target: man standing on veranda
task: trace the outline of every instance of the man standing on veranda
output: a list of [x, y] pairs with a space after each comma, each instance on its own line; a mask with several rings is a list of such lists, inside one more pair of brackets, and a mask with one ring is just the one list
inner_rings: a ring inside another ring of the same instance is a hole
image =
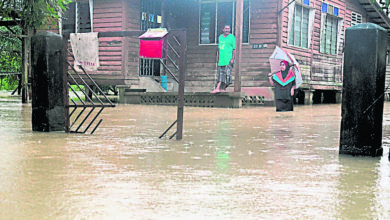
[[235, 39], [234, 35], [230, 34], [231, 29], [230, 25], [225, 25], [223, 30], [223, 34], [219, 36], [218, 50], [218, 54], [217, 58], [218, 62], [218, 70], [217, 84], [215, 89], [210, 93], [224, 92], [227, 87], [232, 83], [232, 70], [234, 62], [235, 56]]

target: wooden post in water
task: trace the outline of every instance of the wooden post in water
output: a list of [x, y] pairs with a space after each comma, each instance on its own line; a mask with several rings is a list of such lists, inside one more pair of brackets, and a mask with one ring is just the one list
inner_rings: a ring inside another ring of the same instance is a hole
[[28, 63], [29, 58], [28, 60], [29, 43], [29, 32], [27, 28], [27, 31], [23, 31], [23, 34], [27, 34], [28, 36], [23, 38], [22, 39], [22, 68], [21, 83], [19, 84], [21, 87], [22, 103], [28, 103], [28, 95], [27, 97], [28, 89]]
[[186, 32], [184, 31], [180, 31], [179, 33], [180, 47], [180, 52], [179, 73], [179, 78], [178, 99], [177, 120], [177, 127], [176, 140], [180, 140], [182, 139], [183, 127], [184, 105], [184, 90], [185, 84], [186, 62], [186, 51], [187, 47]]
[[63, 69], [63, 103], [65, 108], [64, 109], [64, 115], [65, 127], [64, 129], [66, 133], [70, 133], [70, 126], [69, 107], [69, 96], [68, 77], [68, 66], [65, 64], [68, 58], [68, 42], [70, 37], [69, 33], [66, 33], [62, 35], [63, 40], [62, 45], [62, 49]]
[[384, 98], [386, 63], [387, 35], [386, 30], [379, 26], [374, 24], [366, 23], [368, 24], [360, 24], [346, 29], [344, 61], [343, 87], [342, 94], [342, 113], [339, 152], [341, 154], [346, 154], [368, 156], [380, 156], [383, 154], [382, 141], [382, 129]]
[[234, 92], [241, 92], [241, 88], [240, 69], [241, 55], [242, 35], [242, 31], [243, 25], [242, 27], [243, 21], [243, 0], [237, 0], [236, 5], [236, 20], [235, 33], [236, 45], [235, 62], [234, 73], [235, 71], [234, 88]]
[[41, 32], [32, 37], [32, 125], [33, 131], [44, 131], [48, 132], [53, 131], [65, 131], [65, 105], [64, 107], [63, 76], [62, 38], [60, 35], [49, 32]]

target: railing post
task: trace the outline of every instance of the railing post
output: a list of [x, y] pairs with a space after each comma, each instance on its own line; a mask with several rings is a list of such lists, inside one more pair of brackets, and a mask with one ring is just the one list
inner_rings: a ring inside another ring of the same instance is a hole
[[235, 35], [236, 41], [236, 47], [235, 62], [234, 73], [235, 71], [234, 86], [234, 92], [241, 92], [241, 84], [240, 67], [241, 59], [242, 37], [242, 33], [243, 13], [243, 0], [238, 0], [236, 3], [236, 9], [237, 7], [236, 14], [236, 25], [235, 29], [236, 37]]
[[28, 64], [28, 53], [30, 44], [28, 43], [30, 42], [29, 37], [29, 31], [27, 28], [27, 31], [23, 31], [24, 33], [22, 34], [27, 34], [27, 37], [23, 37], [22, 40], [22, 62], [23, 64], [22, 69], [21, 82], [20, 87], [21, 85], [22, 99], [22, 103], [28, 103], [28, 95], [27, 97], [28, 91], [28, 69], [29, 71]]
[[176, 140], [182, 140], [183, 126], [184, 102], [184, 92], [185, 82], [186, 62], [186, 52], [187, 46], [186, 35], [186, 31], [180, 31], [179, 34], [180, 39], [181, 43], [180, 48], [180, 52], [179, 73], [179, 78], [178, 99], [177, 120], [177, 127]]
[[65, 131], [66, 133], [70, 133], [70, 124], [69, 105], [69, 96], [68, 77], [68, 65], [66, 65], [66, 62], [68, 58], [68, 54], [67, 52], [68, 48], [69, 34], [65, 34], [61, 37], [63, 37], [62, 51], [63, 65], [63, 92], [64, 100], [63, 98], [64, 103], [63, 103], [65, 108], [64, 109]]

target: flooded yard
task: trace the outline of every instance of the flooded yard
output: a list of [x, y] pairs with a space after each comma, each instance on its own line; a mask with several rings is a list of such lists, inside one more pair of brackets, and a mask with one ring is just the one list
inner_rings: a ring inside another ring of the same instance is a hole
[[341, 116], [341, 105], [295, 106], [295, 112], [276, 113], [274, 107], [231, 109], [185, 107], [183, 141], [157, 138], [176, 118], [176, 107], [164, 106], [120, 105], [112, 109], [106, 109], [101, 116], [104, 120], [94, 135], [31, 132], [31, 105], [12, 99], [0, 99], [0, 214], [2, 219], [390, 219], [390, 163], [388, 158], [390, 141], [390, 103], [385, 103], [383, 135], [384, 156], [380, 158], [343, 156], [338, 154], [339, 133]]

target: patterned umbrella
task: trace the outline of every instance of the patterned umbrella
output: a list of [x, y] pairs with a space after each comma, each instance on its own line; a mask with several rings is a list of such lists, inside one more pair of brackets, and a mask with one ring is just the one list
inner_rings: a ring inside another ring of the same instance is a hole
[[271, 71], [272, 73], [276, 73], [280, 71], [280, 63], [282, 60], [286, 60], [292, 66], [291, 69], [295, 74], [295, 78], [296, 88], [300, 88], [299, 87], [302, 83], [302, 79], [301, 72], [299, 67], [299, 63], [298, 63], [293, 55], [287, 52], [279, 47], [277, 45], [273, 53], [270, 57], [269, 60], [271, 67]]

